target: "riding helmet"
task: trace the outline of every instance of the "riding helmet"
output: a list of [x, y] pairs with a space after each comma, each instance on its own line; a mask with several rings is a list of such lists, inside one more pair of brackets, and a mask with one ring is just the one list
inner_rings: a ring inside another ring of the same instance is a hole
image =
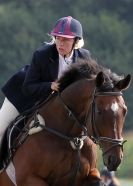
[[56, 23], [52, 31], [51, 30], [51, 35], [54, 36], [59, 36], [69, 38], [75, 38], [82, 39], [83, 37], [82, 25], [81, 24], [78, 20], [75, 19], [70, 16], [66, 17], [64, 17], [59, 19]]

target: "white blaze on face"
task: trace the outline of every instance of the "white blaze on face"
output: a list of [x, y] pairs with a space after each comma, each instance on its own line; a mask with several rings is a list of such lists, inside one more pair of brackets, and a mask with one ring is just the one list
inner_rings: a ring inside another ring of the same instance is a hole
[[[119, 107], [117, 102], [115, 102], [111, 105], [111, 109], [114, 113], [114, 115], [117, 115]], [[114, 125], [113, 129], [115, 134], [116, 139], [117, 137], [117, 131], [116, 118], [114, 121]]]
[[117, 102], [116, 102], [112, 104], [111, 107], [111, 108], [115, 115], [116, 114], [117, 114], [119, 107]]

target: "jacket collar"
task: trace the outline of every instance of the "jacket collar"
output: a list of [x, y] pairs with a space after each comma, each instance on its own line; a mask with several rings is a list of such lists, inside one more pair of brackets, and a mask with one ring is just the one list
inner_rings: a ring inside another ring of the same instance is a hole
[[[56, 46], [54, 43], [52, 46], [51, 44], [50, 57], [50, 61], [53, 63], [59, 63], [59, 57], [58, 52], [56, 48]], [[73, 56], [73, 63], [75, 63], [76, 62], [78, 57], [79, 57], [78, 50], [76, 49], [74, 49]]]
[[50, 61], [50, 62], [55, 63], [58, 61], [59, 61], [59, 57], [58, 52], [56, 48], [56, 45], [54, 44], [50, 46], [51, 48], [49, 57]]
[[50, 52], [49, 55], [49, 68], [52, 79], [56, 79], [58, 75], [59, 60], [59, 57], [58, 52], [56, 48], [56, 45], [54, 44], [50, 46], [51, 48], [49, 52]]

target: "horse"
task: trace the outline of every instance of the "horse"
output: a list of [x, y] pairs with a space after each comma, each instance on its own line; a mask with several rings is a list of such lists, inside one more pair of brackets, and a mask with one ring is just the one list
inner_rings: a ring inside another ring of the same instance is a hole
[[131, 79], [130, 74], [125, 77], [118, 76], [110, 71], [109, 69], [102, 67], [90, 59], [89, 61], [83, 61], [73, 64], [63, 75], [58, 81], [60, 85], [59, 91], [53, 94], [49, 100], [39, 104], [36, 110], [28, 119], [26, 123], [28, 134], [24, 142], [16, 151], [12, 160], [14, 169], [13, 173], [15, 178], [16, 179], [12, 182], [7, 174], [7, 170], [4, 170], [0, 175], [0, 185], [5, 186], [63, 186], [102, 186], [99, 172], [96, 164], [97, 160], [96, 153], [96, 144], [98, 144], [102, 150], [104, 163], [110, 171], [117, 169], [123, 157], [123, 147], [124, 141], [122, 137], [122, 132], [127, 109], [122, 94], [122, 90], [128, 89]]

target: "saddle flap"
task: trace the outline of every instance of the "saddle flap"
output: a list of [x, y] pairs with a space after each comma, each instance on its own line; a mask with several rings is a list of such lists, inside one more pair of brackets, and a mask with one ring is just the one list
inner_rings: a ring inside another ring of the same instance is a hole
[[20, 140], [20, 135], [22, 137], [24, 134], [24, 137], [26, 132], [25, 127], [25, 123], [27, 119], [27, 117], [25, 116], [20, 116], [22, 117], [17, 117], [9, 126], [6, 131], [2, 140], [2, 143], [0, 151], [0, 165], [1, 163], [0, 167], [4, 165], [4, 169], [8, 164], [10, 160], [11, 160], [19, 145], [19, 141], [21, 141], [22, 144], [22, 140]]

